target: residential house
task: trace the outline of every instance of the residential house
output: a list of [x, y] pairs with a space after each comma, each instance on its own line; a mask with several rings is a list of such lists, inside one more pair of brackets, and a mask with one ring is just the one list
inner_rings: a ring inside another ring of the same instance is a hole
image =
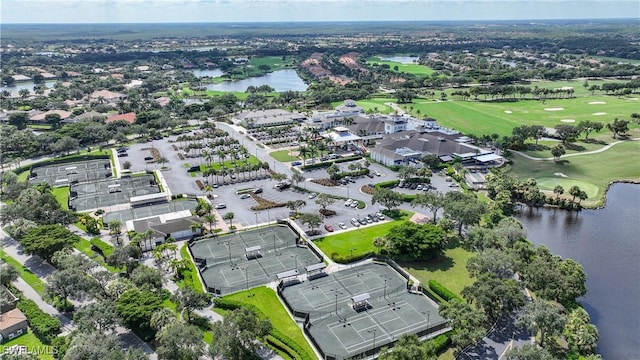
[[22, 311], [16, 308], [7, 311], [0, 314], [0, 344], [11, 340], [21, 335], [26, 333], [28, 328], [28, 322], [26, 316], [22, 312]]
[[108, 117], [105, 121], [106, 123], [110, 123], [116, 121], [124, 121], [130, 124], [135, 124], [136, 114], [135, 112], [128, 112], [130, 113], [120, 114], [115, 115]]

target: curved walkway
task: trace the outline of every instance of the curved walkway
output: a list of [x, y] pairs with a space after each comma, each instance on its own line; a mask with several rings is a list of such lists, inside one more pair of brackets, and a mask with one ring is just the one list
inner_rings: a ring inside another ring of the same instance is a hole
[[[598, 153], [608, 150], [615, 145], [629, 141], [636, 141], [640, 140], [640, 138], [634, 138], [629, 140], [620, 140], [604, 146], [602, 148], [595, 150], [584, 152], [574, 153], [566, 155], [561, 156], [560, 159], [568, 157], [586, 155]], [[510, 151], [521, 156], [534, 161], [549, 161], [554, 159], [553, 157], [545, 158], [540, 158], [531, 156], [520, 151], [512, 150]]]

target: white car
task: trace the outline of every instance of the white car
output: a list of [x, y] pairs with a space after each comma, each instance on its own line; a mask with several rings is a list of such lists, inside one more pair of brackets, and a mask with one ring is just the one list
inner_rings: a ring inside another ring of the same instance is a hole
[[215, 208], [218, 209], [225, 209], [227, 207], [226, 203], [220, 203], [216, 205]]
[[312, 192], [314, 193], [309, 194], [308, 198], [311, 199], [313, 199], [318, 196], [318, 193]]
[[351, 208], [356, 208], [358, 205], [358, 201], [355, 201], [354, 199], [350, 205]]
[[346, 229], [347, 227], [347, 225], [345, 223], [341, 222], [339, 224], [338, 222], [338, 226], [342, 229]]
[[351, 205], [353, 201], [351, 200], [353, 199], [350, 199], [346, 200], [346, 201], [344, 205], [348, 207], [349, 206]]

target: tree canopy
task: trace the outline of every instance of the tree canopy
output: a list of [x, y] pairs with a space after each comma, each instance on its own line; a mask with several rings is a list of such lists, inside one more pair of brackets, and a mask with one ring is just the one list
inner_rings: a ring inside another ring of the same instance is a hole
[[254, 359], [256, 350], [258, 349], [259, 345], [255, 340], [263, 337], [268, 334], [271, 328], [271, 322], [267, 319], [260, 319], [251, 311], [245, 308], [240, 308], [228, 312], [225, 316], [223, 321], [216, 322], [212, 324], [213, 341], [210, 347], [210, 353], [214, 358], [221, 355], [228, 359], [245, 360]]
[[81, 240], [81, 237], [73, 233], [64, 227], [59, 225], [44, 225], [29, 229], [26, 233], [20, 240], [21, 245], [26, 252], [37, 255], [45, 261], [50, 261], [56, 252], [66, 249], [71, 248], [73, 244]]
[[403, 255], [413, 259], [430, 259], [442, 254], [446, 246], [446, 232], [436, 225], [432, 224], [417, 224], [406, 220], [403, 224], [392, 227], [386, 235], [387, 245], [389, 253], [396, 255]]

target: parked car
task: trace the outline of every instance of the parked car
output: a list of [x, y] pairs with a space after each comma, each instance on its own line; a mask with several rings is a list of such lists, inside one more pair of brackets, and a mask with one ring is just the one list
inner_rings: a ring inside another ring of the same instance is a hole
[[352, 208], [356, 208], [358, 205], [358, 201], [353, 201], [350, 206]]
[[352, 218], [351, 221], [352, 225], [356, 226], [356, 227], [360, 226], [360, 225], [359, 221], [355, 218]]
[[458, 187], [458, 184], [454, 183], [453, 183], [449, 185], [449, 187], [454, 188]]
[[240, 197], [240, 199], [246, 199], [251, 197], [250, 195], [245, 193], [246, 194], [242, 194]]
[[372, 214], [368, 215], [368, 219], [369, 217], [373, 222], [377, 222], [379, 221], [378, 217], [375, 214], [371, 215]]
[[127, 157], [128, 155], [128, 153], [126, 152], [119, 152], [118, 155], [118, 157]]
[[290, 164], [293, 166], [297, 166], [302, 165], [302, 162], [298, 161], [294, 161]]
[[219, 186], [220, 185], [216, 182], [215, 181], [212, 185], [213, 188], [218, 188]]
[[227, 206], [226, 203], [220, 203], [216, 205], [215, 208], [218, 209], [226, 209]]
[[416, 190], [422, 190], [423, 189], [423, 185], [419, 184], [421, 185], [417, 185]]
[[381, 221], [385, 219], [385, 217], [381, 212], [377, 212], [375, 215], [377, 216], [380, 221], [381, 219]]
[[358, 221], [361, 225], [365, 225], [367, 224], [367, 220], [364, 218], [360, 218], [362, 219], [358, 219]]
[[352, 199], [348, 199], [346, 200], [344, 205], [346, 206], [350, 206], [352, 202]]
[[255, 194], [258, 194], [263, 192], [263, 189], [261, 188], [257, 188], [253, 190], [254, 195]]
[[311, 199], [313, 199], [318, 196], [318, 193], [312, 192], [314, 193], [309, 194], [308, 198]]
[[329, 224], [325, 224], [324, 227], [326, 231], [330, 232], [334, 232], [334, 228], [330, 225]]
[[343, 222], [339, 222], [338, 225], [341, 229], [346, 229], [347, 227], [348, 226], [344, 223]]
[[398, 185], [399, 188], [403, 188], [405, 187], [405, 183], [404, 181], [400, 181]]
[[370, 173], [367, 173], [366, 176], [370, 178], [373, 178], [375, 176]]
[[374, 170], [373, 174], [377, 176], [381, 176], [382, 175], [379, 171], [375, 170]]

